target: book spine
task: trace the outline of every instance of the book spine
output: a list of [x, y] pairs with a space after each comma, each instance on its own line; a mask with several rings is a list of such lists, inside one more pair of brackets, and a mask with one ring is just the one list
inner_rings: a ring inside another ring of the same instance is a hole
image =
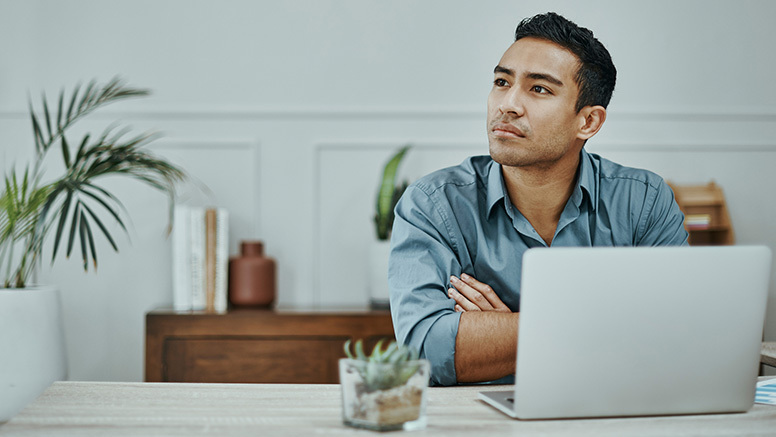
[[192, 306], [192, 310], [204, 310], [206, 306], [205, 290], [204, 285], [205, 281], [204, 268], [205, 240], [205, 235], [204, 212], [202, 208], [192, 208], [190, 215], [190, 230], [191, 242], [189, 263], [190, 267]]
[[216, 270], [217, 212], [215, 209], [207, 209], [205, 212], [205, 262], [206, 312], [215, 312], [215, 300]]
[[228, 282], [229, 244], [229, 212], [223, 209], [218, 209], [217, 214], [216, 249], [215, 293], [215, 312], [227, 312], [228, 298], [227, 294]]
[[191, 279], [190, 252], [191, 248], [190, 217], [191, 213], [190, 208], [183, 206], [176, 206], [173, 214], [172, 253], [172, 262], [173, 304], [174, 310], [190, 310], [192, 306]]

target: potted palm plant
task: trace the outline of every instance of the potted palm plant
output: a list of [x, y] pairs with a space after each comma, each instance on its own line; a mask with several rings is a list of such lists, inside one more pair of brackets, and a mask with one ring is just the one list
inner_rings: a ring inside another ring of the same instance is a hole
[[[0, 362], [0, 421], [7, 420], [53, 381], [67, 377], [58, 288], [30, 283], [31, 279], [43, 256], [44, 242], [53, 237], [50, 259], [53, 264], [61, 248], [68, 257], [78, 245], [85, 272], [97, 266], [96, 238], [101, 234], [115, 251], [119, 249], [106, 223], [115, 223], [126, 231], [121, 212], [126, 213], [120, 201], [100, 183], [108, 176], [128, 177], [158, 189], [169, 196], [171, 210], [176, 184], [184, 178], [183, 170], [143, 149], [157, 137], [151, 134], [130, 135], [129, 130], [110, 126], [99, 135], [86, 134], [76, 142], [68, 138], [69, 129], [80, 120], [101, 107], [120, 100], [148, 95], [148, 90], [129, 87], [116, 78], [102, 85], [93, 81], [84, 87], [76, 86], [68, 97], [63, 90], [51, 107], [44, 94], [40, 111], [36, 111], [31, 102], [29, 111], [33, 132], [35, 153], [33, 162], [22, 170], [11, 168], [6, 170], [0, 193], [0, 349], [4, 357]], [[43, 170], [56, 151], [60, 154], [63, 171], [53, 179]]]
[[396, 182], [396, 177], [399, 165], [411, 146], [407, 144], [398, 150], [385, 164], [376, 200], [376, 212], [374, 218], [376, 237], [369, 247], [370, 305], [373, 309], [387, 309], [389, 305], [389, 296], [387, 280], [388, 262], [388, 257], [390, 249], [390, 237], [394, 219], [394, 208], [408, 186], [407, 180], [401, 183]]

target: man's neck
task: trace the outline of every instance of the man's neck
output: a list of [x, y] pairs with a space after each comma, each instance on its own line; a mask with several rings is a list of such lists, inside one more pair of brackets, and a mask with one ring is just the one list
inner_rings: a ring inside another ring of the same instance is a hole
[[580, 154], [578, 152], [573, 159], [560, 161], [553, 166], [547, 168], [502, 166], [502, 170], [507, 192], [512, 203], [526, 218], [547, 244], [551, 244], [562, 212], [575, 186]]

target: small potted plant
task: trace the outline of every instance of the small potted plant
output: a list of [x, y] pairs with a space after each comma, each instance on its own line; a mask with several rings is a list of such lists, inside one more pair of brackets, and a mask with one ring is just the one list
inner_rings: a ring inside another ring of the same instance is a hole
[[340, 382], [342, 391], [343, 423], [350, 426], [381, 431], [419, 429], [425, 427], [426, 421], [425, 411], [426, 401], [425, 395], [430, 373], [429, 361], [419, 358], [415, 349], [392, 341], [383, 349], [384, 340], [378, 341], [370, 356], [365, 355], [362, 341], [358, 339], [352, 353], [350, 339], [344, 347], [347, 358], [339, 360]]
[[390, 237], [394, 219], [394, 208], [408, 186], [407, 180], [401, 183], [396, 182], [396, 176], [399, 165], [410, 148], [407, 144], [398, 150], [387, 162], [384, 167], [381, 181], [376, 198], [376, 210], [374, 218], [376, 238], [369, 247], [370, 305], [373, 309], [389, 309], [389, 296], [387, 280], [388, 260], [390, 249]]

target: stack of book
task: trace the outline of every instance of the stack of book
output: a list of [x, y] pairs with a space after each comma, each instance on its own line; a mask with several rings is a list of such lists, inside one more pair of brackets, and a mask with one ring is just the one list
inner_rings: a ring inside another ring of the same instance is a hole
[[685, 224], [687, 228], [696, 229], [705, 229], [709, 227], [711, 222], [711, 214], [688, 214], [685, 218]]
[[176, 206], [174, 212], [172, 239], [173, 281], [173, 305], [176, 310], [202, 310], [210, 312], [225, 312], [227, 308], [228, 252], [228, 212], [223, 209]]

